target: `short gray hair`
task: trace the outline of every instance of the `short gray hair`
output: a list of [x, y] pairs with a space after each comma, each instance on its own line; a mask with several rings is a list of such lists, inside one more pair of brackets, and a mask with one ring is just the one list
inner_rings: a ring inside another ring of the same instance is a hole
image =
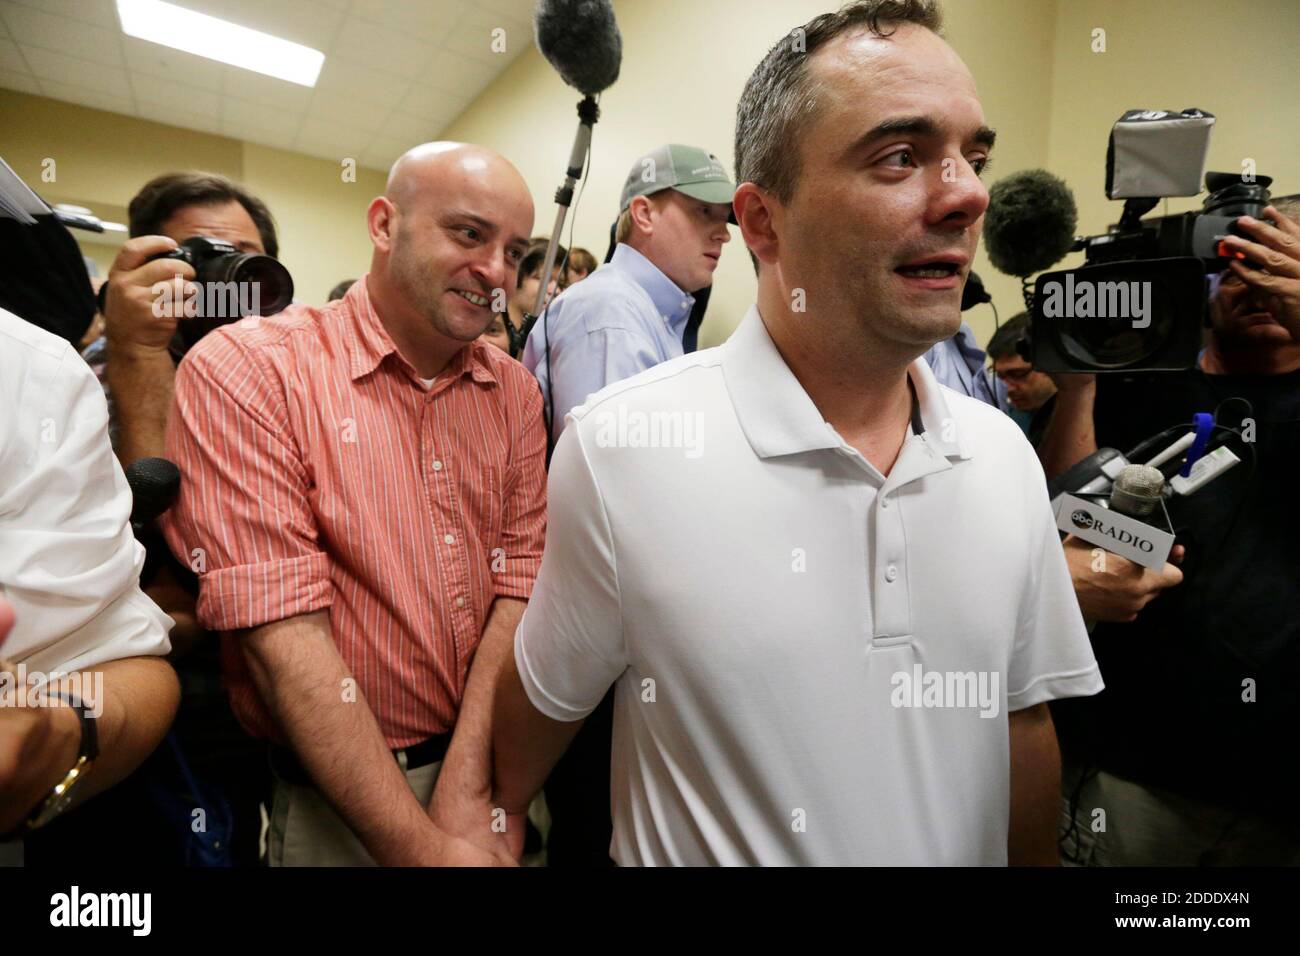
[[847, 31], [863, 26], [876, 36], [891, 36], [893, 31], [883, 32], [880, 24], [914, 23], [940, 35], [942, 15], [935, 0], [860, 0], [843, 6], [838, 12], [820, 15], [785, 36], [771, 48], [749, 77], [738, 104], [735, 131], [735, 168], [738, 182], [753, 182], [771, 191], [784, 203], [791, 201], [801, 169], [801, 152], [797, 145], [803, 132], [817, 116], [819, 108], [816, 85], [809, 75], [808, 60], [815, 50]]

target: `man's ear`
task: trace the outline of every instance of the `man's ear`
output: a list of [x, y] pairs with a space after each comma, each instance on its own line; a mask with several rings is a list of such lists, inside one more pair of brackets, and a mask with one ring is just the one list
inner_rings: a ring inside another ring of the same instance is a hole
[[770, 265], [777, 261], [779, 250], [779, 237], [777, 232], [782, 211], [779, 202], [770, 192], [752, 182], [745, 182], [738, 187], [733, 199], [733, 207], [745, 244], [760, 261]]
[[392, 201], [382, 195], [372, 200], [367, 210], [367, 226], [372, 243], [377, 250], [386, 254], [391, 251], [397, 226], [398, 209]]
[[655, 205], [648, 196], [637, 196], [632, 199], [629, 205], [628, 210], [635, 229], [645, 235], [653, 234], [653, 222], [652, 215]]

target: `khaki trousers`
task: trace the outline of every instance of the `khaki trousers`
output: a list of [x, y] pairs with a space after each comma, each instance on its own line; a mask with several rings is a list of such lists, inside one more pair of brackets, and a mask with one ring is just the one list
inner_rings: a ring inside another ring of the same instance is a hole
[[[375, 862], [358, 838], [331, 807], [316, 788], [288, 782], [273, 772], [273, 789], [267, 848], [269, 865], [274, 866], [376, 866]], [[428, 806], [442, 763], [438, 762], [411, 770], [406, 770], [404, 753], [398, 759], [414, 795], [422, 806]]]
[[1064, 767], [1061, 830], [1064, 865], [1105, 866], [1300, 866], [1300, 826], [1228, 808], [1220, 807], [1101, 771], [1085, 782], [1074, 810], [1074, 824], [1071, 828], [1070, 800], [1081, 777], [1080, 768]]

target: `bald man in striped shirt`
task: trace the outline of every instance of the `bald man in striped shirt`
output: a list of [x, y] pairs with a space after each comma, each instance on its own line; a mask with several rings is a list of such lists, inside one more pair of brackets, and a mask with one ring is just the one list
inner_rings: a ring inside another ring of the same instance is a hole
[[525, 183], [513, 165], [489, 150], [464, 144], [429, 143], [409, 151], [394, 164], [384, 196], [372, 200], [366, 220], [374, 249], [370, 271], [340, 300], [319, 309], [296, 305], [273, 317], [249, 318], [206, 336], [179, 367], [166, 449], [183, 474], [181, 494], [164, 527], [172, 550], [200, 575], [199, 618], [206, 627], [223, 632], [223, 661], [233, 709], [249, 732], [269, 740], [275, 780], [269, 847], [271, 865], [480, 864], [509, 861], [522, 839], [522, 820], [503, 830], [489, 808], [491, 674], [506, 653], [539, 569], [545, 526], [545, 439], [539, 387], [521, 365], [477, 340], [528, 245], [535, 211]]

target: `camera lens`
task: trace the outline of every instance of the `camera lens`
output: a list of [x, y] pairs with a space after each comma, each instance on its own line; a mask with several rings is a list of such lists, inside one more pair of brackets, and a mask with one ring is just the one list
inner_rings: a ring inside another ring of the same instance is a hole
[[242, 253], [214, 257], [206, 262], [199, 277], [200, 281], [218, 283], [235, 283], [240, 292], [239, 302], [257, 302], [256, 313], [267, 317], [284, 309], [292, 302], [293, 282], [288, 270], [277, 259], [262, 254]]

